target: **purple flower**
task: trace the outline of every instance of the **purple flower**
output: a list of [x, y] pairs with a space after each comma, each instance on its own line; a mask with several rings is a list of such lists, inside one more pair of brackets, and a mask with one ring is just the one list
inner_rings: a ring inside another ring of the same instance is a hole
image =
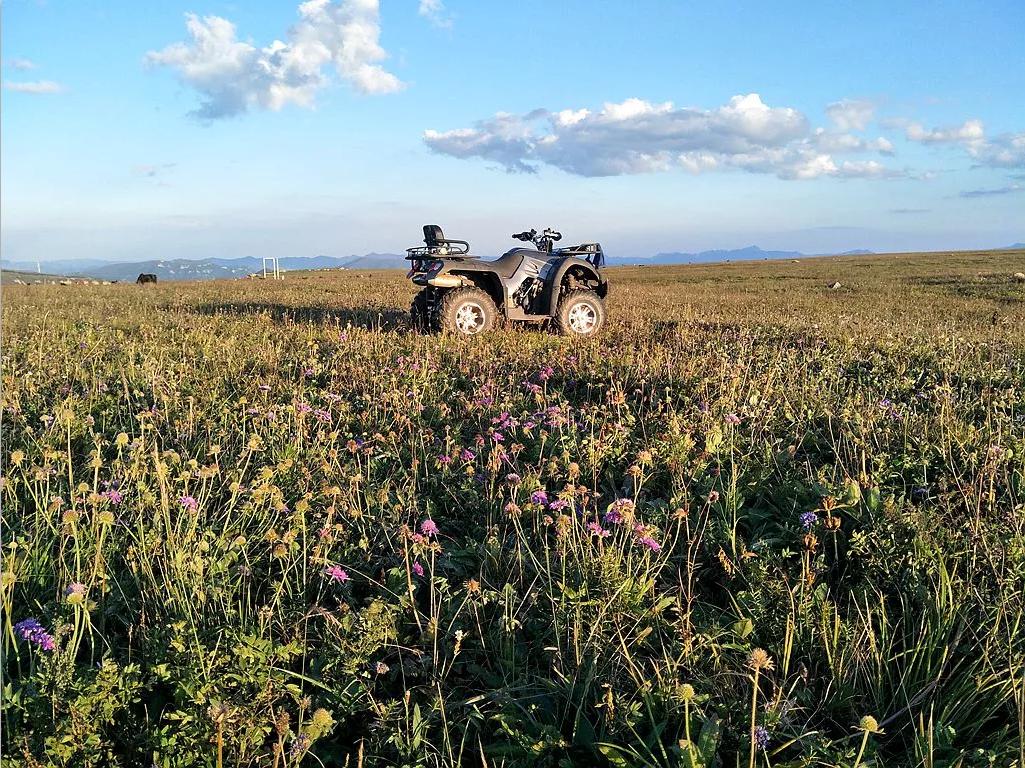
[[548, 503], [548, 498], [547, 493], [543, 490], [539, 490], [532, 493], [530, 498], [532, 503], [540, 505], [544, 505]]
[[121, 503], [123, 499], [123, 495], [115, 488], [112, 488], [99, 494], [104, 498], [116, 505]]
[[799, 523], [805, 530], [809, 530], [818, 522], [818, 518], [815, 512], [810, 511], [801, 514], [799, 517]]
[[331, 413], [327, 410], [321, 409], [317, 409], [313, 411], [313, 415], [321, 422], [331, 422]]
[[460, 455], [461, 459], [465, 462], [471, 462], [476, 458], [476, 454], [468, 449], [464, 448]]
[[452, 461], [451, 457], [445, 454], [437, 455], [437, 460], [439, 464], [443, 465], [447, 465]]
[[505, 478], [506, 483], [512, 486], [518, 486], [521, 482], [521, 478], [519, 474], [513, 473], [508, 473]]
[[311, 742], [310, 737], [304, 734], [298, 734], [293, 740], [289, 750], [291, 758], [302, 757], [310, 747]]
[[550, 366], [546, 366], [541, 369], [538, 375], [539, 380], [545, 381], [552, 377], [554, 373], [554, 369]]
[[412, 566], [412, 571], [419, 577], [424, 577], [424, 569], [422, 565], [418, 562], [414, 562]]
[[423, 535], [428, 536], [436, 536], [439, 532], [439, 528], [431, 518], [426, 518], [420, 525], [420, 530]]
[[731, 425], [739, 425], [741, 422], [741, 418], [735, 413], [728, 413], [724, 418], [725, 422]]
[[492, 439], [496, 442], [503, 442], [505, 438], [503, 434], [499, 432], [495, 431], [491, 435]]
[[603, 538], [611, 535], [611, 531], [602, 527], [598, 522], [592, 522], [587, 525], [587, 527], [591, 534]]
[[770, 740], [770, 735], [768, 730], [762, 726], [757, 726], [754, 730], [754, 739], [757, 747], [763, 750], [767, 748]]
[[64, 594], [68, 602], [74, 604], [79, 604], [83, 602], [86, 594], [87, 588], [83, 583], [77, 582], [73, 582], [65, 589]]
[[646, 547], [653, 552], [658, 552], [662, 549], [660, 543], [650, 536], [643, 536], [638, 538], [638, 543]]
[[35, 618], [28, 618], [14, 625], [14, 630], [17, 635], [31, 644], [35, 645], [45, 652], [53, 651], [55, 643], [53, 638]]
[[342, 582], [350, 580], [350, 578], [347, 572], [339, 566], [334, 565], [329, 567], [325, 571], [325, 575], [333, 581]]
[[555, 511], [560, 511], [565, 509], [570, 506], [570, 502], [566, 500], [562, 499], [557, 499], [549, 503], [549, 509]]
[[195, 512], [198, 508], [198, 504], [195, 498], [189, 495], [190, 496], [184, 496], [179, 499], [181, 505], [183, 509]]

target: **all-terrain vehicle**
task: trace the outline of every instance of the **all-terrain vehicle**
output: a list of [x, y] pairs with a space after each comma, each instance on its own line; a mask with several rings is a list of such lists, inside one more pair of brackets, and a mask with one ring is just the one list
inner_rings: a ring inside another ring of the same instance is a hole
[[552, 250], [561, 237], [559, 232], [546, 228], [540, 235], [534, 229], [512, 235], [513, 239], [533, 243], [533, 248], [515, 247], [496, 259], [488, 261], [471, 255], [467, 241], [447, 239], [438, 225], [423, 226], [425, 245], [407, 249], [407, 258], [412, 264], [407, 276], [415, 284], [423, 287], [412, 302], [411, 319], [415, 328], [427, 331], [444, 331], [472, 335], [490, 330], [500, 320], [549, 323], [564, 334], [586, 336], [596, 334], [605, 320], [604, 299], [608, 292], [608, 282], [603, 273], [605, 258], [600, 243], [589, 243]]

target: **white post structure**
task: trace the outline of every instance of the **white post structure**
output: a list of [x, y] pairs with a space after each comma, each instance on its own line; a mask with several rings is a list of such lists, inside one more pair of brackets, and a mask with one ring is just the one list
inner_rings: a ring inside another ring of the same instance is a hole
[[262, 261], [263, 267], [263, 276], [265, 280], [268, 275], [268, 261], [271, 265], [271, 274], [274, 279], [283, 279], [279, 266], [278, 256], [274, 256], [272, 257], [263, 257]]

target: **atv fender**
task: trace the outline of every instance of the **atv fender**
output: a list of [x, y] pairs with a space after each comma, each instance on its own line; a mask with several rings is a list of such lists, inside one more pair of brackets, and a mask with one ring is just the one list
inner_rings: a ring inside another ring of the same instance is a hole
[[541, 275], [547, 284], [548, 298], [548, 314], [553, 317], [557, 310], [563, 279], [572, 268], [586, 280], [596, 283], [595, 291], [603, 299], [609, 290], [607, 280], [586, 260], [575, 257], [566, 257], [553, 263], [550, 268], [553, 272]]

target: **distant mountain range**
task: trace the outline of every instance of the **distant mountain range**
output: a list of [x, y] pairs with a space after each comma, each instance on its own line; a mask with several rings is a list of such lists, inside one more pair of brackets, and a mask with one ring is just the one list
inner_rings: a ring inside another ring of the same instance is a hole
[[[262, 274], [262, 260], [254, 257], [228, 258], [153, 260], [133, 262], [107, 262], [99, 260], [55, 260], [42, 263], [43, 270], [52, 274], [87, 277], [102, 280], [134, 281], [140, 273], [153, 273], [161, 280], [202, 280], [239, 278], [255, 273]], [[659, 265], [805, 258], [810, 255], [795, 251], [764, 250], [753, 245], [744, 248], [728, 250], [720, 249], [697, 252], [662, 252], [650, 257], [634, 257], [612, 256], [608, 258], [609, 265]], [[402, 254], [372, 253], [339, 257], [321, 255], [310, 257], [283, 257], [279, 259], [279, 267], [285, 271], [329, 269], [407, 269], [408, 264]], [[2, 263], [3, 269], [36, 272], [36, 262], [15, 261]], [[867, 255], [875, 252], [864, 249], [855, 249], [840, 253], [811, 255]], [[1025, 249], [1025, 243], [1016, 243], [997, 250]]]
[[[131, 262], [90, 262], [67, 260], [45, 262], [44, 271], [61, 274], [84, 276], [102, 280], [134, 281], [140, 273], [156, 274], [159, 280], [203, 280], [239, 278], [255, 273], [262, 274], [263, 260], [254, 257], [228, 258], [154, 260]], [[312, 257], [284, 257], [279, 259], [279, 269], [286, 271], [321, 269], [406, 269], [408, 265], [403, 256], [396, 254], [370, 253], [362, 256], [334, 257], [321, 255]], [[3, 265], [4, 269], [36, 272], [36, 264], [28, 262], [10, 262]]]

